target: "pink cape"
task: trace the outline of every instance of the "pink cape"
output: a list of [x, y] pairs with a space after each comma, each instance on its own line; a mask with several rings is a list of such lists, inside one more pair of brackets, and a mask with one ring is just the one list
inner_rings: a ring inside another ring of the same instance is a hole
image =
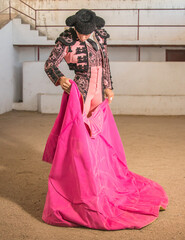
[[168, 197], [163, 187], [156, 182], [133, 172], [128, 169], [124, 150], [120, 136], [113, 116], [107, 98], [95, 109], [91, 117], [87, 118], [83, 113], [84, 105], [82, 96], [75, 82], [70, 79], [71, 85], [70, 95], [64, 91], [62, 98], [60, 110], [53, 127], [47, 140], [42, 160], [52, 164], [48, 180], [48, 191], [42, 216], [42, 220], [48, 224], [60, 226], [73, 227], [78, 227], [82, 226], [95, 229], [113, 230], [126, 229], [139, 229], [151, 223], [158, 217], [160, 208], [166, 209], [168, 202]]

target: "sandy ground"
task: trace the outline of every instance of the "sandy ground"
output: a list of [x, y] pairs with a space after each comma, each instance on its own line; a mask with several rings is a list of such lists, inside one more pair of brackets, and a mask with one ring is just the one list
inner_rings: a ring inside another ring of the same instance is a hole
[[121, 239], [133, 240], [146, 239], [170, 239], [185, 240], [185, 116], [114, 116], [121, 136], [127, 160], [128, 166], [130, 170], [156, 181], [163, 186], [169, 197], [169, 204], [166, 210], [159, 212], [159, 217], [151, 224], [139, 230], [135, 229], [130, 229], [111, 231], [107, 231], [82, 228], [72, 228], [52, 226], [43, 222], [41, 218], [47, 191], [47, 185], [48, 177], [51, 165], [42, 161], [41, 160], [46, 141], [57, 115], [55, 114], [42, 114], [37, 112], [17, 111], [13, 111], [0, 115], [0, 154], [1, 162], [0, 166], [1, 174], [1, 180], [0, 184], [1, 192], [0, 228], [1, 240], [44, 239], [44, 240], [83, 239], [87, 240], [92, 239], [110, 240]]

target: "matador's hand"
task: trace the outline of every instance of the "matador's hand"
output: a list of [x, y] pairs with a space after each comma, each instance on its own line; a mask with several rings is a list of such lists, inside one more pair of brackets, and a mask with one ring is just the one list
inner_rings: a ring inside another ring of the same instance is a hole
[[105, 89], [104, 90], [104, 95], [106, 98], [107, 96], [110, 104], [111, 102], [112, 101], [114, 97], [114, 93], [111, 89], [107, 88]]
[[60, 78], [60, 84], [63, 90], [67, 92], [69, 95], [71, 87], [71, 83], [69, 81], [70, 78], [65, 78], [67, 77], [63, 76]]

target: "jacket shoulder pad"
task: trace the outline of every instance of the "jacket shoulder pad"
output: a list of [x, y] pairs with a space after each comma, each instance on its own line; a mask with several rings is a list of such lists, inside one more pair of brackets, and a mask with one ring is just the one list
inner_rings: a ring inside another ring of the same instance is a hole
[[96, 31], [101, 38], [109, 38], [110, 36], [110, 34], [103, 28], [99, 29], [96, 29]]
[[77, 35], [74, 29], [72, 28], [68, 28], [70, 29], [67, 29], [61, 33], [60, 33], [59, 37], [55, 40], [55, 44], [56, 43], [59, 41], [65, 45], [74, 45], [76, 41], [77, 37]]

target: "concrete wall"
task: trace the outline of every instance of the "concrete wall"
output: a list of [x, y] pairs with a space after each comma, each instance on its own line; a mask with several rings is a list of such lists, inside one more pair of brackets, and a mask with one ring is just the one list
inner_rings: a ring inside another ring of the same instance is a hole
[[17, 54], [16, 50], [13, 48], [12, 41], [12, 22], [9, 22], [6, 27], [1, 29], [0, 34], [0, 114], [8, 111], [12, 110], [12, 105], [13, 101], [18, 101], [17, 97], [16, 99], [17, 94], [16, 93], [20, 91], [20, 88], [21, 84], [15, 73], [15, 70], [17, 66], [16, 62]]
[[[22, 76], [24, 62], [30, 62], [37, 61], [37, 47], [12, 47], [12, 28], [11, 21], [7, 27], [0, 30], [1, 52], [1, 60], [1, 66], [4, 70], [0, 72], [1, 94], [0, 96], [1, 100], [0, 113], [11, 110], [11, 103], [24, 100], [24, 84]], [[149, 28], [140, 30], [140, 41], [154, 43], [158, 42], [165, 43], [169, 42], [177, 45], [177, 47], [141, 47], [140, 56], [140, 61], [143, 62], [158, 63], [162, 64], [159, 68], [161, 71], [161, 75], [163, 75], [163, 62], [165, 61], [165, 49], [185, 49], [181, 47], [178, 47], [178, 43], [185, 44], [185, 28]], [[83, 8], [93, 9], [96, 5], [96, 8], [184, 8], [184, 1], [180, 0], [175, 2], [167, 0], [161, 1], [149, 1], [145, 0], [129, 1], [128, 0], [122, 1], [87, 1], [86, 0], [78, 2], [78, 9]], [[185, 11], [167, 11], [163, 12], [153, 11], [144, 12], [144, 11], [140, 13], [140, 24], [185, 24]], [[110, 61], [113, 67], [112, 72], [119, 72], [120, 64], [133, 64], [138, 61], [138, 49], [133, 46], [131, 47], [108, 47]], [[137, 16], [136, 11], [98, 11], [97, 9], [96, 14], [103, 17], [107, 24], [137, 24]], [[137, 38], [137, 33], [136, 28], [114, 28], [106, 27], [107, 31], [110, 33], [111, 37], [108, 41], [108, 45], [112, 41], [119, 42], [120, 40], [124, 42], [128, 41], [132, 44]], [[38, 20], [37, 24], [65, 24], [65, 18], [77, 12], [67, 11], [62, 12], [38, 12]], [[25, 2], [38, 9], [48, 8], [67, 9], [74, 8], [76, 0], [68, 1], [64, 0], [56, 1], [44, 0], [46, 1], [27, 1]], [[60, 27], [52, 28], [47, 28], [37, 28], [40, 30], [52, 39], [56, 39], [59, 33], [63, 31], [64, 29]], [[18, 1], [12, 0], [12, 5], [27, 14], [33, 17], [34, 15], [34, 11]], [[40, 47], [40, 63], [43, 64], [49, 55], [53, 47], [46, 48], [44, 47]], [[182, 65], [178, 65], [174, 64], [173, 70], [182, 72], [183, 68], [179, 70], [178, 66], [185, 67]], [[5, 8], [8, 3], [4, 1], [0, 0], [1, 5], [1, 9]], [[32, 25], [33, 25], [33, 21], [22, 15], [20, 16]], [[33, 77], [31, 72], [30, 78], [36, 79], [37, 83], [40, 82], [40, 77], [34, 76]], [[50, 87], [45, 85], [43, 80], [45, 88], [45, 93], [50, 93]], [[40, 76], [39, 70], [35, 68], [36, 72]], [[69, 72], [67, 76], [73, 75], [73, 72]], [[52, 88], [54, 92], [57, 93], [56, 89]], [[124, 76], [124, 71], [122, 71], [122, 75]], [[147, 70], [145, 66], [144, 71]], [[67, 71], [67, 65], [65, 70]], [[34, 64], [39, 64], [39, 62]]]
[[[15, 74], [17, 81], [21, 84], [17, 84], [17, 90], [15, 93], [15, 97], [16, 101], [13, 102], [24, 101], [23, 96], [23, 90], [22, 92], [23, 87], [22, 80], [23, 82], [22, 67], [25, 61], [26, 62], [31, 62], [36, 61], [37, 63], [37, 48], [35, 47], [13, 47], [15, 48], [17, 57], [16, 58], [16, 63]], [[110, 61], [114, 63], [115, 62], [137, 62], [138, 56], [137, 48], [133, 47], [108, 47], [109, 57]], [[164, 62], [165, 60], [165, 47], [159, 48], [155, 48], [157, 47], [151, 48], [141, 48], [141, 62]], [[45, 62], [49, 55], [53, 47], [40, 47], [40, 62]], [[71, 70], [71, 73], [67, 73], [73, 76], [74, 74]], [[67, 67], [65, 67], [65, 70], [67, 70]], [[39, 82], [39, 78], [37, 76], [38, 80]], [[173, 48], [169, 48], [167, 49], [171, 49]]]
[[[84, 0], [78, 1], [78, 5], [76, 5], [76, 0], [44, 0], [26, 0], [28, 4], [36, 9], [71, 9], [75, 8], [80, 9], [80, 8], [97, 9], [120, 9], [127, 8], [125, 9], [140, 8], [184, 8], [184, 0], [162, 0], [149, 1], [147, 0], [135, 0], [115, 1], [111, 0], [101, 1], [96, 0], [90, 1]], [[148, 27], [140, 29], [140, 40], [147, 41], [155, 41], [184, 42], [185, 36], [185, 27], [171, 28]], [[140, 24], [173, 24], [185, 24], [185, 19], [184, 17], [185, 11], [172, 10], [158, 11], [148, 11], [140, 11]], [[128, 11], [114, 10], [107, 11], [99, 10], [95, 10], [96, 14], [104, 18], [107, 25], [112, 24], [118, 25], [122, 24], [127, 25], [137, 24], [138, 16], [136, 10]], [[65, 24], [65, 19], [77, 11], [64, 10], [66, 11], [37, 11], [37, 24], [42, 25]], [[137, 40], [137, 28], [131, 27], [106, 27], [111, 36], [110, 40]], [[39, 27], [38, 29], [54, 40], [64, 29], [63, 27]], [[12, 5], [20, 10], [33, 17], [34, 17], [34, 11], [23, 4], [16, 0], [12, 0]], [[30, 24], [34, 25], [33, 20], [29, 19], [22, 15], [23, 18], [30, 22]]]
[[[23, 80], [23, 71], [22, 67], [26, 62], [30, 62], [37, 61], [37, 47], [12, 47], [11, 32], [11, 22], [1, 30], [2, 36], [1, 40], [4, 44], [1, 44], [2, 51], [1, 52], [3, 56], [6, 56], [6, 62], [3, 57], [1, 58], [1, 68], [6, 69], [6, 71], [1, 71], [0, 81], [2, 86], [1, 91], [1, 113], [5, 112], [12, 109], [10, 105], [14, 102], [19, 102], [23, 101], [22, 106], [19, 110], [37, 110], [37, 100], [30, 102], [34, 105], [32, 107], [30, 104], [29, 96], [27, 100], [27, 91], [25, 91], [25, 84]], [[111, 71], [116, 72], [120, 74], [119, 69], [120, 63], [128, 62], [126, 63], [137, 62], [137, 47], [108, 47], [109, 56], [111, 64]], [[172, 49], [174, 48], [160, 47], [162, 48], [152, 47], [146, 48], [141, 48], [141, 62], [152, 62], [161, 63], [165, 61], [165, 49]], [[51, 87], [52, 83], [47, 80], [49, 85], [45, 85], [44, 80], [40, 80], [46, 77], [44, 71], [42, 74], [43, 77], [40, 78], [40, 70], [36, 67], [34, 74], [32, 73], [32, 66], [29, 74], [30, 82], [33, 78], [37, 84], [32, 86], [30, 88], [31, 90], [33, 86], [36, 86], [33, 92], [37, 93], [41, 90], [37, 87], [41, 84], [44, 88], [41, 93], [45, 94], [50, 94], [50, 88], [54, 89], [53, 90], [52, 94], [56, 94], [60, 93], [58, 89]], [[40, 63], [43, 64], [49, 55], [53, 47], [40, 47]], [[60, 67], [65, 72], [67, 76], [72, 78], [75, 74], [73, 72], [68, 70], [68, 66], [63, 62]], [[127, 113], [120, 107], [113, 113]], [[177, 65], [174, 63], [173, 68], [175, 73], [174, 66], [179, 66], [184, 67], [184, 65]], [[161, 76], [163, 76], [162, 68], [158, 68], [162, 70], [161, 71]], [[39, 62], [35, 62], [36, 65], [39, 66]], [[114, 65], [116, 69], [112, 69], [112, 65]], [[124, 70], [120, 73], [124, 76]], [[117, 80], [113, 82], [117, 85]], [[173, 74], [169, 73], [170, 76], [174, 76]], [[117, 79], [116, 73], [114, 79]], [[184, 71], [181, 68], [180, 72]], [[56, 106], [55, 100], [53, 100]], [[117, 104], [118, 100], [115, 101]], [[51, 110], [49, 107], [48, 111]], [[55, 112], [57, 110], [52, 110]], [[9, 83], [10, 89], [8, 86]]]
[[[110, 62], [111, 69], [113, 80], [115, 97], [113, 102], [110, 105], [111, 109], [114, 114], [121, 114], [168, 115], [185, 115], [185, 88], [184, 73], [185, 63], [183, 62]], [[24, 96], [23, 101], [25, 110], [37, 111], [39, 105], [47, 106], [47, 112], [51, 113], [59, 111], [60, 101], [63, 91], [60, 86], [55, 86], [49, 79], [44, 71], [44, 62], [25, 62], [23, 66], [23, 75], [24, 81], [23, 88]], [[67, 63], [63, 62], [60, 66], [60, 70], [62, 70], [66, 76], [72, 79], [74, 75], [68, 68]], [[44, 102], [39, 102], [38, 94], [42, 94], [45, 95]], [[53, 96], [51, 101], [51, 95]]]
[[[62, 96], [63, 89], [59, 86], [55, 86], [50, 80], [46, 74], [44, 70], [44, 62], [24, 62], [23, 65], [23, 104], [22, 109], [36, 111], [38, 110], [38, 105], [37, 100], [38, 102], [37, 95], [38, 93], [47, 94], [61, 94]], [[67, 65], [64, 61], [60, 64], [59, 68], [60, 70], [65, 72], [65, 73], [69, 78], [73, 79], [74, 75], [74, 73], [68, 69]]]

